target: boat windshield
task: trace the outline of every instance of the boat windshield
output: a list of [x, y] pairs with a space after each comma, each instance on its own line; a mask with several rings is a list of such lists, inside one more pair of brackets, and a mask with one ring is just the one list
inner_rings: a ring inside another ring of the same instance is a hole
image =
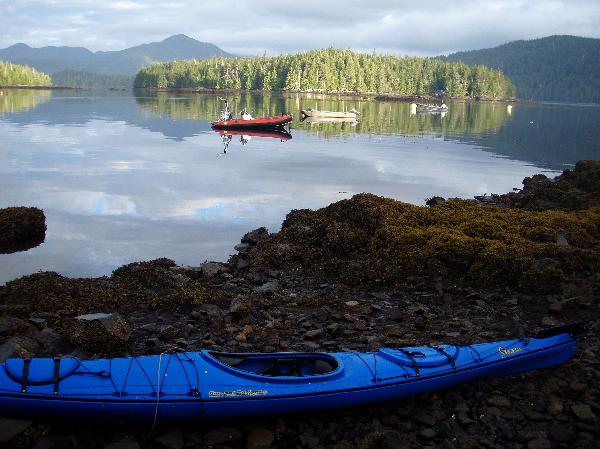
[[330, 355], [317, 353], [284, 353], [262, 354], [239, 354], [225, 353], [209, 351], [208, 354], [218, 361], [234, 369], [258, 375], [274, 377], [299, 377], [323, 375], [335, 371], [339, 365], [337, 360]]

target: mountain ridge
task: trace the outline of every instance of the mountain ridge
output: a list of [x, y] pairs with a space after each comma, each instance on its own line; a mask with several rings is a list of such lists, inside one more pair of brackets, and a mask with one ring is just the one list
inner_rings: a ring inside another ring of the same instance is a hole
[[512, 41], [495, 47], [476, 50], [456, 52], [445, 56], [438, 56], [437, 59], [453, 62], [461, 62], [471, 65], [481, 65], [500, 70], [515, 84], [518, 98], [529, 100], [600, 103], [600, 39], [565, 35], [554, 35], [536, 39]]
[[50, 74], [70, 70], [91, 72], [91, 73], [134, 76], [139, 69], [156, 62], [163, 62], [175, 59], [205, 59], [212, 56], [220, 56], [229, 57], [233, 56], [212, 43], [199, 41], [183, 34], [177, 34], [167, 37], [161, 41], [142, 44], [120, 50], [102, 51], [93, 52], [84, 47], [58, 46], [49, 46], [36, 48], [23, 43], [16, 43], [4, 49], [0, 49], [0, 60], [26, 65]]

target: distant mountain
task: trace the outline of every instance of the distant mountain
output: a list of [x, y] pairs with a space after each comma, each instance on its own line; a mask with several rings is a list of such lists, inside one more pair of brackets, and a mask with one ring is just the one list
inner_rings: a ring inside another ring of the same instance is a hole
[[83, 47], [50, 47], [34, 48], [22, 43], [15, 44], [5, 49], [0, 49], [0, 60], [27, 65], [44, 72], [52, 74], [64, 71], [76, 71], [102, 74], [134, 76], [140, 68], [157, 62], [161, 62], [177, 59], [205, 59], [212, 56], [232, 56], [218, 47], [210, 43], [201, 42], [182, 34], [177, 34], [162, 41], [137, 46], [118, 51], [103, 51], [93, 52]]
[[600, 39], [586, 38], [571, 36], [552, 36], [528, 41], [521, 40], [512, 42], [493, 48], [453, 53], [447, 56], [440, 56], [439, 59], [456, 62], [461, 61], [470, 65], [481, 65], [502, 70], [506, 76], [512, 80], [516, 87], [518, 98], [548, 101], [600, 103]]

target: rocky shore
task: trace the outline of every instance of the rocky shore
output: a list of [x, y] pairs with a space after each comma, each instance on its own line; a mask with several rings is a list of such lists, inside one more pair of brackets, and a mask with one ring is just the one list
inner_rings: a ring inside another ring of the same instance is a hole
[[114, 271], [110, 278], [72, 279], [50, 272], [28, 275], [0, 287], [0, 358], [22, 356], [73, 355], [84, 358], [196, 350], [204, 348], [232, 351], [318, 351], [359, 350], [444, 342], [459, 344], [530, 334], [544, 327], [582, 321], [588, 329], [573, 360], [555, 369], [470, 385], [408, 400], [350, 409], [220, 422], [160, 423], [151, 433], [151, 424], [31, 421], [0, 418], [0, 446], [10, 448], [106, 448], [115, 449], [204, 447], [225, 448], [441, 448], [534, 448], [599, 448], [600, 380], [600, 162], [584, 161], [554, 180], [539, 175], [525, 180], [521, 192], [469, 200], [435, 198], [430, 207], [419, 207], [364, 193], [316, 211], [296, 210], [289, 213], [278, 234], [270, 234], [263, 227], [245, 234], [228, 263], [207, 262], [195, 267], [182, 267], [167, 259], [129, 264]]

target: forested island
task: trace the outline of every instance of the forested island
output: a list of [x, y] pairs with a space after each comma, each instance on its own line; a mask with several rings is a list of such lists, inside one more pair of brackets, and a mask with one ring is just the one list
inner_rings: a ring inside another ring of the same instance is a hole
[[405, 57], [359, 53], [349, 50], [323, 49], [294, 54], [281, 55], [273, 57], [211, 58], [204, 60], [179, 60], [156, 64], [140, 70], [134, 80], [134, 87], [166, 89], [189, 88], [260, 90], [275, 90], [342, 93], [376, 93], [405, 95], [420, 94], [427, 95], [442, 91], [451, 96], [462, 97], [475, 97], [480, 96], [502, 98], [515, 97], [515, 89], [511, 81], [499, 71], [481, 66], [469, 66], [463, 63], [452, 63], [424, 57]]
[[9, 62], [0, 61], [0, 86], [52, 86], [52, 79], [46, 74], [38, 71], [30, 67], [11, 63]]

